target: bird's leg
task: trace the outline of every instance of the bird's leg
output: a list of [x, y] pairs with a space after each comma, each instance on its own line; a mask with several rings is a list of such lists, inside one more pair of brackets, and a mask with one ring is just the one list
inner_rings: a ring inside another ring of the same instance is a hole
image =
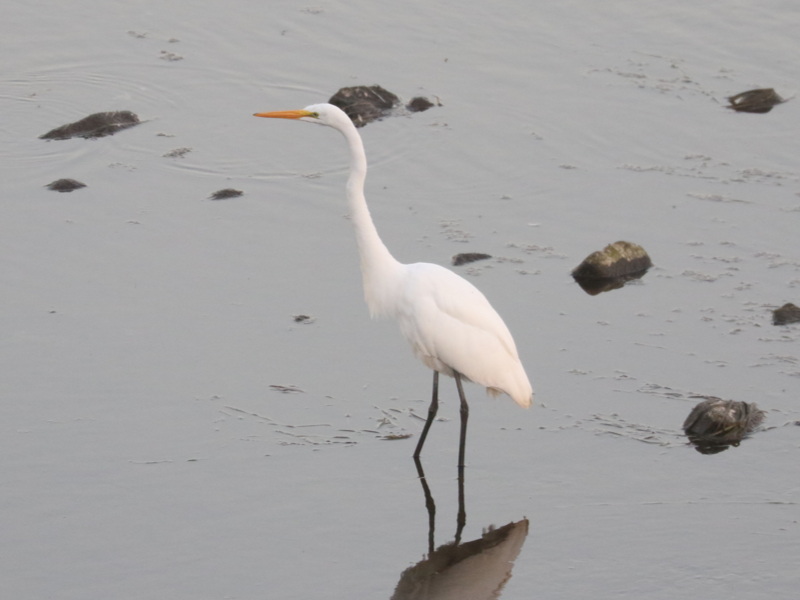
[[433, 553], [434, 549], [435, 516], [436, 510], [435, 503], [425, 476], [421, 462], [418, 457], [414, 457], [415, 464], [420, 481], [423, 488], [426, 503], [426, 507], [429, 517], [429, 529], [428, 540], [429, 556]]
[[460, 410], [461, 422], [461, 426], [459, 450], [459, 458], [458, 465], [459, 469], [463, 469], [464, 465], [465, 448], [467, 424], [469, 413], [469, 409], [462, 386], [461, 376], [458, 372], [454, 371], [454, 374], [460, 398], [461, 405]]
[[455, 538], [455, 546], [460, 545], [462, 531], [466, 523], [465, 498], [464, 487], [464, 476], [465, 470], [463, 466], [459, 466], [458, 469], [458, 503], [457, 528]]
[[433, 379], [433, 385], [432, 400], [428, 410], [428, 416], [415, 451], [413, 455], [415, 459], [418, 459], [426, 439], [429, 430], [438, 410], [438, 381], [439, 373], [434, 370]]

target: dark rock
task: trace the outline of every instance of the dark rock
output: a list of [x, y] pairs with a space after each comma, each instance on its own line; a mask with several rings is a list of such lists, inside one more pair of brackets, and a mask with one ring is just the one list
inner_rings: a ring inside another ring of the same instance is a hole
[[82, 188], [87, 186], [83, 183], [73, 179], [65, 178], [54, 181], [46, 186], [50, 190], [61, 192], [71, 192], [74, 190]]
[[711, 454], [720, 452], [732, 445], [736, 446], [745, 436], [755, 430], [762, 422], [765, 416], [765, 412], [757, 408], [756, 404], [722, 399], [714, 397], [698, 396], [706, 399], [696, 405], [683, 424], [684, 431], [691, 441], [701, 453]]
[[727, 108], [740, 112], [761, 113], [761, 114], [770, 112], [775, 105], [785, 102], [772, 88], [762, 88], [743, 92], [727, 98], [730, 104]]
[[393, 108], [399, 104], [399, 97], [377, 85], [373, 86], [359, 86], [342, 88], [329, 99], [329, 103], [341, 108], [351, 119], [356, 127], [361, 127], [384, 116]]
[[492, 256], [487, 254], [479, 253], [462, 253], [456, 255], [452, 257], [452, 266], [459, 266], [473, 262], [486, 259], [492, 258]]
[[773, 311], [773, 325], [783, 325], [800, 322], [800, 308], [791, 303], [788, 303]]
[[424, 112], [435, 105], [426, 98], [422, 97], [414, 97], [406, 106], [407, 109], [412, 112]]
[[40, 136], [40, 139], [48, 139], [63, 140], [75, 137], [81, 137], [87, 139], [107, 136], [140, 123], [138, 116], [130, 111], [113, 111], [93, 114], [79, 121], [56, 128]]
[[227, 189], [222, 189], [215, 192], [210, 196], [210, 200], [223, 200], [242, 196], [244, 192], [230, 188], [225, 188]]
[[639, 245], [623, 241], [618, 241], [607, 246], [601, 251], [597, 251], [588, 256], [581, 264], [572, 271], [572, 276], [584, 290], [593, 295], [621, 287], [626, 281], [641, 278], [652, 265], [651, 259], [643, 248]]

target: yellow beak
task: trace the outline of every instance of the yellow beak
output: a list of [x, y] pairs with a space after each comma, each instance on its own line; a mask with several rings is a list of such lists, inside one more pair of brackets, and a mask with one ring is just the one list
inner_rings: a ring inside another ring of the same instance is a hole
[[255, 113], [254, 116], [271, 118], [294, 119], [299, 119], [303, 117], [308, 117], [313, 115], [314, 113], [304, 110], [290, 110], [288, 111], [265, 112], [259, 113]]

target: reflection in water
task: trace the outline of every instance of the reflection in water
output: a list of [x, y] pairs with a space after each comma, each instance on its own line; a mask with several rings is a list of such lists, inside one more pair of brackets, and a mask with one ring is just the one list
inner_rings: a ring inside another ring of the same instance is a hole
[[523, 519], [495, 529], [491, 525], [477, 540], [461, 543], [461, 536], [466, 520], [464, 497], [464, 469], [460, 466], [458, 473], [459, 506], [455, 540], [434, 550], [435, 505], [419, 459], [414, 459], [424, 492], [429, 517], [428, 556], [403, 572], [391, 600], [489, 600], [499, 598], [503, 588], [510, 578], [514, 562], [519, 554], [528, 533], [528, 519]]
[[591, 279], [575, 278], [575, 280], [586, 293], [593, 296], [605, 292], [622, 288], [627, 282], [640, 279], [644, 276], [647, 271], [643, 270], [636, 273], [620, 277], [613, 278]]

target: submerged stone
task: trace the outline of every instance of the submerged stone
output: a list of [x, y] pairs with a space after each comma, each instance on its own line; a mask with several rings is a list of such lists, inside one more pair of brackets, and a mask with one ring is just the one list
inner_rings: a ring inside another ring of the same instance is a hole
[[46, 186], [48, 189], [64, 193], [85, 187], [87, 187], [85, 184], [74, 179], [64, 178], [52, 182]]
[[761, 114], [770, 112], [775, 105], [782, 103], [786, 101], [776, 93], [774, 89], [770, 88], [763, 88], [746, 91], [727, 98], [730, 104], [727, 108], [740, 112], [760, 113]]
[[225, 188], [227, 189], [222, 189], [215, 192], [210, 196], [210, 200], [223, 200], [241, 196], [244, 195], [242, 191], [229, 188]]
[[351, 119], [356, 127], [361, 127], [386, 115], [389, 111], [400, 103], [399, 98], [394, 94], [377, 85], [372, 86], [358, 86], [342, 88], [329, 99], [329, 103], [341, 108]]
[[765, 416], [765, 412], [757, 408], [757, 404], [730, 400], [724, 400], [714, 397], [705, 397], [705, 400], [696, 405], [684, 422], [683, 427], [685, 433], [701, 453], [717, 453], [732, 445], [736, 446], [745, 436], [755, 430], [762, 422]]
[[800, 322], [800, 308], [791, 303], [788, 303], [773, 311], [773, 325], [783, 325]]
[[452, 266], [459, 266], [473, 262], [488, 259], [493, 257], [487, 254], [479, 253], [460, 253], [452, 257]]
[[626, 281], [641, 278], [652, 265], [651, 259], [643, 248], [639, 245], [624, 241], [618, 241], [607, 246], [601, 251], [597, 251], [591, 254], [577, 267], [572, 272], [572, 276], [587, 293], [595, 295], [601, 292], [622, 287]]
[[54, 129], [40, 136], [40, 139], [48, 139], [63, 140], [75, 137], [81, 137], [86, 139], [104, 137], [139, 124], [140, 120], [137, 115], [129, 111], [114, 111], [110, 112], [95, 113], [76, 122], [64, 125]]
[[426, 98], [422, 97], [414, 97], [405, 107], [411, 112], [422, 112], [431, 108], [435, 105]]

